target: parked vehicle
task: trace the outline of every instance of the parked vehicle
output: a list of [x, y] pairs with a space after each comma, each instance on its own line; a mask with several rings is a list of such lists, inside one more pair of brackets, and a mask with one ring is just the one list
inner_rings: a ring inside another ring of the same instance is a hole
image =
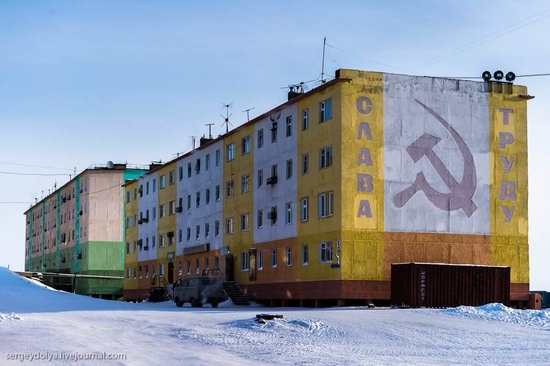
[[184, 303], [189, 302], [194, 307], [200, 307], [206, 303], [210, 303], [212, 307], [216, 308], [220, 302], [226, 301], [226, 296], [223, 289], [223, 279], [215, 277], [194, 277], [192, 278], [181, 279], [174, 285], [173, 294], [173, 298], [177, 307], [182, 307]]

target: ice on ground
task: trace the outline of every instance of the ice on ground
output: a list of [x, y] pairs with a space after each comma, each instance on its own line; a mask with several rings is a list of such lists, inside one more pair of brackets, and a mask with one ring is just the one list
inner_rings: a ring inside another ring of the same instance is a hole
[[13, 313], [6, 314], [0, 313], [0, 322], [7, 321], [18, 320], [22, 320], [24, 319], [17, 314]]
[[454, 308], [447, 309], [443, 311], [446, 314], [454, 316], [460, 316], [473, 319], [496, 321], [523, 325], [530, 326], [537, 326], [546, 328], [550, 328], [550, 309], [542, 310], [520, 310], [511, 308], [499, 303], [492, 303], [477, 307], [465, 306], [461, 306]]

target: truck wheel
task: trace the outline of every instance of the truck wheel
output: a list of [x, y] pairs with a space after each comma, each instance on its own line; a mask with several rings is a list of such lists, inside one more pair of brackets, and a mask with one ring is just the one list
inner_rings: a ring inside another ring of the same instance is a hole
[[179, 307], [183, 307], [183, 303], [184, 305], [183, 301], [179, 300], [179, 298], [176, 298], [175, 301], [176, 306]]

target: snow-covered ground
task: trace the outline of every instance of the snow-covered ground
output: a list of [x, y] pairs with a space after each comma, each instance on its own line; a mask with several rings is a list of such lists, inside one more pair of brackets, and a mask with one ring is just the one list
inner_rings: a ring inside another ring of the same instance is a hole
[[[33, 364], [50, 364], [45, 360], [35, 360], [40, 357], [88, 357], [95, 352], [101, 356], [103, 352], [123, 356], [115, 361], [79, 360], [77, 364], [101, 364], [146, 365], [157, 364], [206, 365], [221, 364], [225, 365], [292, 364], [308, 365], [399, 364], [517, 364], [550, 365], [550, 311], [521, 311], [507, 308], [499, 304], [490, 304], [479, 308], [465, 307], [442, 310], [411, 310], [351, 308], [310, 309], [292, 308], [235, 307], [228, 304], [219, 308], [176, 308], [173, 303], [148, 303], [134, 304], [94, 299], [53, 290], [0, 268], [0, 365], [20, 363], [19, 357], [35, 357]], [[261, 324], [254, 321], [255, 314], [263, 312], [284, 314], [284, 319]], [[57, 364], [66, 364], [67, 360], [58, 360]]]

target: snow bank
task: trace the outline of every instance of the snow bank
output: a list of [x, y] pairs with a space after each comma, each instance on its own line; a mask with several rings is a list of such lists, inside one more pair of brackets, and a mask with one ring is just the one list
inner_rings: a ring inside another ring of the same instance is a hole
[[14, 313], [5, 314], [1, 313], [0, 314], [0, 322], [6, 321], [19, 320], [24, 320], [20, 316]]
[[460, 316], [475, 319], [479, 319], [525, 325], [534, 326], [538, 326], [546, 328], [550, 328], [550, 310], [520, 310], [507, 307], [505, 305], [498, 303], [493, 303], [477, 307], [465, 306], [461, 306], [444, 310], [443, 312], [452, 316]]
[[43, 312], [75, 311], [78, 310], [113, 310], [122, 309], [129, 310], [129, 304], [112, 301], [96, 299], [90, 297], [72, 294], [53, 289], [38, 282], [21, 276], [4, 267], [0, 267], [0, 313], [20, 313]]

